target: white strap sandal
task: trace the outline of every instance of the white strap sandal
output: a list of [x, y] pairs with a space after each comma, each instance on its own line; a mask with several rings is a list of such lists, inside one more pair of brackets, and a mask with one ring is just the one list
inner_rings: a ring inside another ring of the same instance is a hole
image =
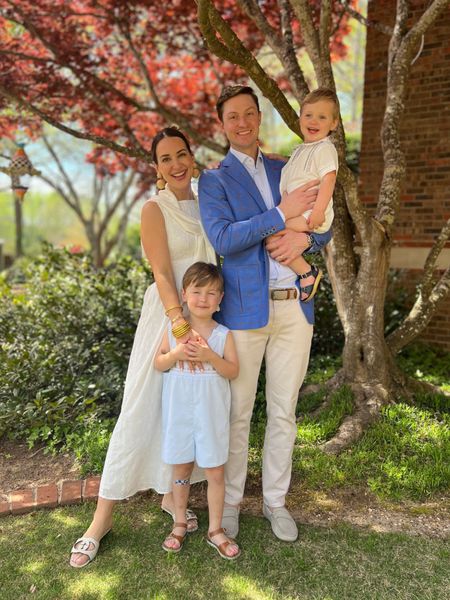
[[[82, 537], [77, 539], [72, 548], [69, 555], [78, 554], [82, 554], [88, 556], [89, 560], [82, 564], [73, 563], [70, 559], [69, 563], [71, 567], [78, 568], [82, 568], [86, 566], [92, 562], [98, 553], [100, 542], [90, 537]], [[93, 547], [89, 550], [91, 543]], [[77, 547], [78, 543], [81, 546]]]

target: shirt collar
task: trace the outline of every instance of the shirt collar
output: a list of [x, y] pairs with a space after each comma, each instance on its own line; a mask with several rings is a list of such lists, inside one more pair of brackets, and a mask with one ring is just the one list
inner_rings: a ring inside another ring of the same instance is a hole
[[263, 157], [260, 148], [258, 148], [258, 152], [256, 160], [256, 165], [252, 158], [248, 155], [237, 150], [231, 147], [230, 148], [230, 152], [246, 167], [254, 170], [258, 170], [259, 166], [263, 166]]

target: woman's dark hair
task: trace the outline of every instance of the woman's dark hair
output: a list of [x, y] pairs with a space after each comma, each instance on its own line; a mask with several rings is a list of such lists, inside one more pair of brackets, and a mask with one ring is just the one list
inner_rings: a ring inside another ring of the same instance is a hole
[[156, 150], [159, 143], [162, 139], [169, 137], [177, 137], [183, 140], [190, 154], [192, 155], [192, 153], [189, 142], [187, 138], [184, 133], [175, 127], [167, 127], [158, 132], [153, 139], [151, 147], [151, 159], [156, 165], [157, 161]]

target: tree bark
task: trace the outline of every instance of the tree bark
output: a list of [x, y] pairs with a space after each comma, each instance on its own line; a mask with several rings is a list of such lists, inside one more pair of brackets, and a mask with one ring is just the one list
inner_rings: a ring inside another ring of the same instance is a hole
[[15, 217], [15, 252], [16, 258], [23, 256], [23, 217], [22, 204], [20, 200], [14, 197]]

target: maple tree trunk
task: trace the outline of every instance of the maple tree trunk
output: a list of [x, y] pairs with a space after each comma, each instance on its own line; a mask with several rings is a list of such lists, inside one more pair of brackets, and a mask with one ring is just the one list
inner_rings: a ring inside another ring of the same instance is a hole
[[[323, 449], [330, 453], [337, 453], [352, 445], [361, 435], [365, 429], [379, 417], [382, 406], [412, 394], [411, 379], [396, 365], [395, 356], [386, 342], [384, 331], [384, 307], [389, 265], [390, 247], [379, 229], [375, 226], [363, 247], [355, 286], [351, 292], [350, 303], [348, 291], [338, 278], [331, 276], [335, 296], [339, 313], [344, 326], [345, 342], [342, 357], [343, 362], [342, 367], [329, 383], [330, 390], [347, 384], [352, 390], [354, 395], [354, 412], [345, 418], [335, 436], [323, 445]], [[328, 264], [332, 273], [334, 257], [329, 256]], [[343, 255], [341, 259], [350, 263], [353, 257]], [[336, 251], [332, 243], [330, 252]]]
[[92, 220], [84, 219], [83, 224], [87, 239], [88, 239], [95, 267], [100, 268], [103, 266], [104, 260], [102, 249], [102, 241], [101, 234], [98, 233]]

